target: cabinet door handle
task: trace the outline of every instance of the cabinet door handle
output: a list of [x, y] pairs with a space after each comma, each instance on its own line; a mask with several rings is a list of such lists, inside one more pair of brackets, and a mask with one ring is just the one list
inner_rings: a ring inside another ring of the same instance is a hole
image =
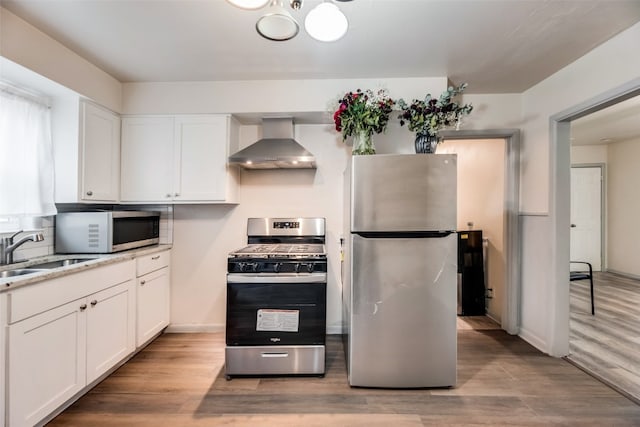
[[145, 284], [146, 282], [146, 280], [141, 280], [140, 283], [141, 286]]
[[167, 193], [166, 196], [167, 198], [171, 198], [171, 194], [169, 193]]
[[175, 193], [175, 197], [179, 197], [181, 195], [179, 193]]
[[86, 192], [87, 197], [88, 196], [92, 196], [93, 194], [94, 193], [90, 190]]
[[98, 301], [97, 300], [93, 300], [90, 302], [91, 306], [93, 306], [97, 305]]
[[160, 255], [158, 255], [151, 258], [153, 260], [158, 260], [160, 257]]
[[79, 307], [80, 311], [84, 311], [87, 307], [87, 305], [85, 304], [83, 304]]

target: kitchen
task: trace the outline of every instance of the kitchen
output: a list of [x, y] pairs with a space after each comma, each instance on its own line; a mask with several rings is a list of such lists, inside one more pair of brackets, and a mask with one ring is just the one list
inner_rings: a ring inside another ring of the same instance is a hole
[[[341, 236], [342, 208], [336, 190], [342, 186], [341, 178], [349, 152], [330, 125], [320, 125], [304, 121], [296, 126], [296, 136], [318, 159], [317, 171], [242, 171], [238, 205], [173, 205], [172, 281], [179, 279], [181, 285], [172, 287], [171, 328], [177, 331], [222, 331], [224, 326], [224, 278], [226, 263], [223, 255], [243, 245], [247, 218], [253, 216], [317, 216], [319, 211], [327, 220], [327, 252], [329, 256], [328, 301], [339, 301], [339, 240]], [[3, 55], [91, 98], [111, 109], [126, 114], [237, 113], [240, 117], [250, 115], [240, 130], [240, 147], [257, 140], [260, 132], [256, 112], [267, 114], [324, 112], [329, 97], [358, 86], [377, 87], [381, 79], [318, 80], [312, 85], [297, 80], [248, 82], [244, 81], [185, 83], [121, 83], [9, 12], [3, 9], [3, 47]], [[530, 146], [524, 139], [522, 159], [529, 166], [522, 174], [520, 213], [523, 217], [523, 291], [521, 336], [543, 351], [556, 355], [562, 355], [562, 344], [556, 341], [553, 322], [544, 308], [552, 304], [550, 284], [539, 290], [539, 282], [553, 282], [545, 273], [550, 262], [546, 257], [526, 256], [547, 246], [550, 239], [548, 195], [545, 189], [549, 180], [546, 147], [548, 116], [623, 83], [636, 76], [634, 64], [622, 65], [608, 80], [593, 82], [585, 71], [586, 65], [580, 62], [571, 65], [569, 70], [554, 77], [562, 82], [584, 79], [580, 94], [575, 94], [566, 89], [551, 88], [551, 81], [523, 93], [491, 94], [466, 94], [464, 100], [476, 104], [479, 113], [465, 122], [465, 129], [521, 128], [532, 137]], [[447, 77], [411, 78], [384, 78], [384, 85], [397, 97], [412, 98], [418, 92], [440, 93], [447, 85]], [[392, 146], [397, 139], [405, 142], [399, 152], [411, 152], [412, 144], [406, 129], [391, 127], [386, 135], [380, 135], [380, 147]], [[637, 25], [592, 55], [613, 56], [617, 47], [637, 38]], [[338, 304], [328, 303], [328, 333], [338, 333], [341, 323]], [[550, 93], [562, 94], [550, 104], [537, 104], [537, 99], [546, 99]], [[239, 93], [252, 93], [250, 97], [237, 97]], [[305, 97], [290, 97], [294, 93], [305, 93]], [[540, 116], [527, 122], [522, 118]], [[16, 33], [29, 36], [17, 38]], [[544, 150], [533, 149], [540, 144]]]

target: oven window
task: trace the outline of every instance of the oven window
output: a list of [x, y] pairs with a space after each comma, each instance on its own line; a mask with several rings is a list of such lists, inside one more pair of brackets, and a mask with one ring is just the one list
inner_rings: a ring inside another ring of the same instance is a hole
[[125, 217], [123, 218], [113, 218], [113, 244], [115, 245], [157, 238], [159, 237], [159, 217]]
[[326, 283], [276, 283], [264, 284], [228, 283], [227, 288], [227, 309], [226, 340], [228, 345], [324, 345], [326, 332]]

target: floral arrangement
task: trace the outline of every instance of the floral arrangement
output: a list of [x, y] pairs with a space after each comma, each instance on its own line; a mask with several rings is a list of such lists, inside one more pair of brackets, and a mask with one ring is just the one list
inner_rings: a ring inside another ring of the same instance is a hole
[[401, 126], [407, 123], [409, 130], [420, 134], [436, 136], [440, 130], [453, 126], [458, 130], [461, 123], [462, 116], [468, 115], [474, 107], [470, 104], [461, 105], [451, 100], [461, 93], [467, 86], [466, 82], [457, 87], [450, 87], [436, 99], [427, 94], [423, 101], [414, 99], [411, 104], [407, 104], [403, 99], [397, 101], [402, 113], [398, 116]]
[[348, 137], [360, 133], [364, 133], [369, 136], [375, 133], [380, 133], [385, 131], [389, 120], [389, 116], [396, 102], [389, 97], [386, 89], [381, 89], [376, 92], [369, 90], [363, 91], [359, 89], [355, 92], [347, 92], [338, 102], [339, 105], [333, 116], [336, 131], [342, 132], [343, 138], [343, 142]]

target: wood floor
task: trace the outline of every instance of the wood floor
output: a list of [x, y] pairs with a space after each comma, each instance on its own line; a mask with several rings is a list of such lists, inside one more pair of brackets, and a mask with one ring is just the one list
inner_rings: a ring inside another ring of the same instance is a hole
[[589, 281], [577, 281], [571, 283], [570, 302], [570, 355], [568, 359], [640, 403], [640, 281], [609, 273], [594, 273], [595, 316], [590, 315]]
[[[398, 390], [350, 388], [347, 381], [342, 345], [338, 336], [329, 336], [327, 346], [327, 371], [325, 377], [239, 378], [228, 381], [224, 379], [224, 334], [165, 334], [158, 339], [51, 422], [50, 426], [251, 426], [412, 426], [520, 425], [525, 426], [627, 426], [640, 425], [640, 407], [563, 359], [546, 356], [519, 338], [489, 327], [486, 322], [461, 321], [458, 336], [458, 386], [451, 389]], [[474, 323], [483, 329], [473, 329]]]

